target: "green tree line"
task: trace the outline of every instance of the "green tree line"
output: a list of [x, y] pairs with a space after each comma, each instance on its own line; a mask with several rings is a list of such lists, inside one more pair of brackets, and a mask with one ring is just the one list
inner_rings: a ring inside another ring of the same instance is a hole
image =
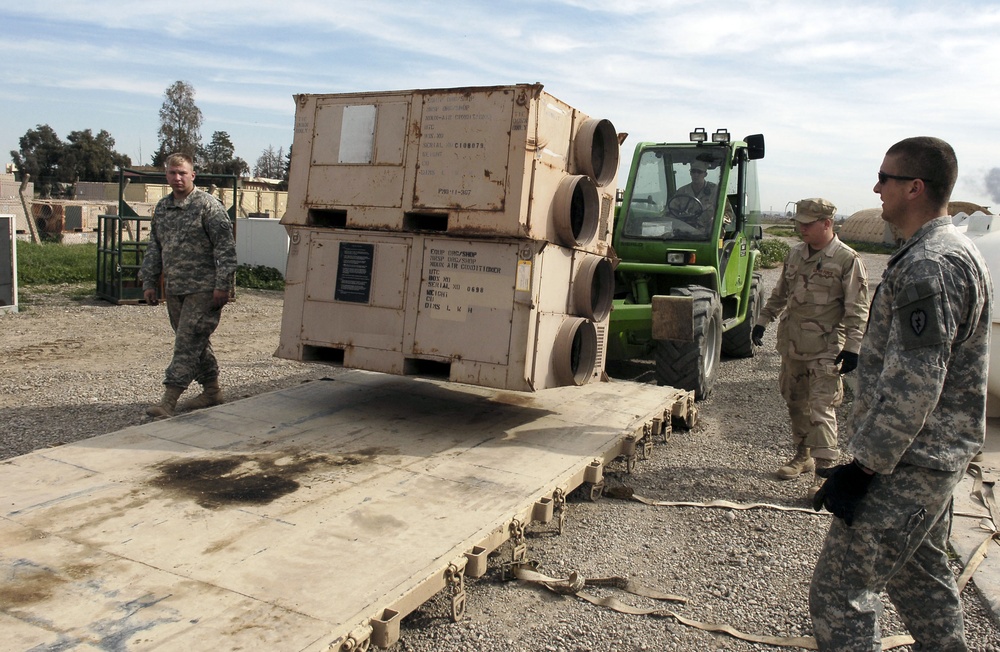
[[[70, 132], [65, 143], [48, 124], [40, 124], [26, 132], [19, 140], [19, 150], [12, 150], [10, 154], [19, 174], [26, 175], [33, 181], [36, 195], [42, 198], [72, 196], [77, 182], [117, 182], [118, 169], [132, 167], [131, 158], [114, 150], [115, 140], [108, 131], [102, 130], [95, 135], [91, 129]], [[245, 177], [250, 175], [251, 169], [248, 163], [235, 155], [235, 147], [226, 131], [215, 131], [208, 143], [203, 145], [201, 137], [202, 115], [194, 100], [195, 91], [191, 85], [178, 80], [166, 89], [159, 115], [158, 146], [150, 162], [153, 167], [161, 167], [172, 152], [188, 153], [195, 161], [197, 171], [206, 174], [221, 174]], [[287, 183], [291, 149], [267, 147], [258, 158], [253, 169], [254, 176], [278, 179]]]

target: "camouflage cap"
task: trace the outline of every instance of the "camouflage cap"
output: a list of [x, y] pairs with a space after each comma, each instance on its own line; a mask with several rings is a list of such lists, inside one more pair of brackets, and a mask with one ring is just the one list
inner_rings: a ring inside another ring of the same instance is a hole
[[836, 212], [836, 208], [830, 201], [820, 198], [809, 198], [796, 202], [796, 211], [792, 219], [801, 223], [811, 223], [823, 219], [833, 219]]

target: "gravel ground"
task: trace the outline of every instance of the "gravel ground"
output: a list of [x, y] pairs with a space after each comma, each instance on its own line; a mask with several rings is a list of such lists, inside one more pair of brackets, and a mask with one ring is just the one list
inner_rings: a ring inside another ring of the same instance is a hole
[[[564, 577], [574, 570], [585, 577], [623, 576], [687, 599], [687, 604], [665, 604], [597, 587], [592, 593], [617, 597], [640, 608], [667, 609], [691, 620], [727, 625], [753, 635], [810, 636], [811, 626], [807, 604], [808, 582], [831, 516], [769, 509], [738, 510], [690, 507], [655, 507], [607, 497], [595, 502], [572, 498], [562, 536], [551, 525], [528, 528], [528, 554], [548, 576]], [[145, 406], [158, 398], [172, 340], [163, 307], [116, 305], [91, 299], [71, 300], [65, 291], [50, 295], [22, 294], [21, 314], [0, 314], [0, 423], [4, 423], [0, 459], [143, 423]], [[768, 328], [764, 348], [754, 359], [724, 360], [713, 397], [699, 404], [700, 421], [691, 431], [677, 431], [631, 474], [609, 468], [608, 486], [626, 486], [645, 498], [668, 501], [727, 501], [804, 507], [808, 477], [780, 483], [772, 472], [790, 453], [787, 413], [777, 390], [778, 355], [774, 350], [774, 328]], [[499, 566], [511, 554], [507, 543], [490, 560], [490, 570], [482, 579], [466, 581], [467, 602], [465, 619], [452, 623], [450, 596], [444, 591], [405, 618], [394, 651], [431, 652], [538, 650], [566, 652], [652, 650], [770, 650], [782, 648], [695, 629], [669, 617], [623, 614], [517, 581], [501, 581]], [[222, 369], [222, 382], [230, 397], [244, 397], [336, 374], [336, 369], [273, 359], [280, 327], [281, 293], [244, 290], [226, 310], [215, 342]], [[964, 594], [970, 650], [1000, 652], [1000, 636], [972, 581]], [[651, 383], [652, 367], [636, 362], [609, 368], [614, 377]], [[886, 602], [883, 635], [905, 633], [890, 603]], [[865, 254], [871, 279], [878, 280], [887, 257]], [[765, 295], [773, 288], [778, 270], [765, 270]], [[841, 408], [842, 422], [850, 403]]]

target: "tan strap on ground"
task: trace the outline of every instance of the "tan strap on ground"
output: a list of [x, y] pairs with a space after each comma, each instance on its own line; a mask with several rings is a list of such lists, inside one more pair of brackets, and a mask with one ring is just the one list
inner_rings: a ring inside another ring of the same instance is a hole
[[[567, 578], [552, 578], [526, 568], [515, 568], [514, 574], [518, 579], [541, 585], [554, 592], [565, 595], [572, 594], [592, 604], [609, 608], [618, 612], [635, 615], [653, 615], [671, 618], [684, 625], [711, 632], [722, 633], [741, 640], [775, 646], [814, 650], [819, 649], [814, 637], [779, 637], [744, 633], [728, 625], [705, 623], [687, 618], [667, 609], [643, 609], [631, 606], [611, 596], [601, 598], [581, 590], [587, 586], [601, 586], [618, 588], [629, 593], [654, 599], [686, 603], [687, 599], [643, 586], [621, 577], [583, 579], [575, 571]], [[908, 634], [882, 638], [883, 651], [911, 644], [915, 641]]]
[[997, 505], [993, 490], [993, 483], [984, 481], [982, 469], [977, 464], [969, 464], [967, 471], [974, 479], [974, 486], [970, 496], [979, 500], [987, 508], [988, 515], [968, 515], [982, 519], [980, 527], [989, 533], [974, 551], [956, 582], [961, 593], [981, 563], [988, 556], [987, 549], [991, 541], [996, 540], [1000, 543], [1000, 533], [997, 529], [997, 518], [998, 514]]
[[[975, 479], [974, 488], [971, 495], [981, 501], [988, 510], [988, 515], [978, 514], [958, 513], [954, 515], [984, 519], [980, 526], [989, 533], [976, 549], [956, 582], [961, 593], [983, 560], [988, 556], [986, 550], [991, 539], [1000, 542], [1000, 534], [996, 525], [997, 505], [994, 494], [992, 482], [984, 482], [981, 469], [976, 464], [970, 464], [968, 471]], [[791, 507], [764, 503], [741, 504], [723, 500], [715, 500], [701, 503], [682, 501], [660, 501], [648, 499], [619, 489], [618, 496], [652, 506], [670, 506], [712, 508], [722, 508], [738, 510], [761, 509], [771, 509], [781, 511], [793, 511], [814, 514], [821, 513], [808, 508]]]
[[618, 577], [592, 578], [583, 578], [573, 571], [568, 578], [553, 578], [526, 568], [522, 567], [514, 569], [514, 575], [519, 579], [544, 585], [557, 593], [579, 595], [581, 590], [587, 586], [592, 586], [616, 588], [631, 594], [658, 600], [686, 603], [687, 599], [681, 596], [667, 593], [647, 587], [626, 578]]
[[[974, 487], [971, 495], [976, 498], [986, 507], [988, 515], [976, 514], [956, 513], [956, 516], [974, 517], [983, 519], [981, 527], [989, 533], [974, 551], [956, 582], [959, 592], [963, 591], [983, 560], [988, 556], [987, 549], [991, 541], [996, 540], [1000, 543], [1000, 533], [996, 527], [998, 510], [993, 490], [993, 483], [984, 481], [982, 471], [978, 465], [970, 464], [967, 472], [974, 477]], [[759, 509], [772, 509], [782, 511], [795, 511], [816, 514], [813, 509], [791, 507], [762, 503], [739, 504], [723, 500], [717, 500], [701, 503], [681, 501], [656, 501], [619, 489], [618, 496], [652, 506], [671, 506], [713, 508], [724, 508], [738, 510]], [[883, 638], [883, 649], [907, 645], [914, 641], [909, 635]], [[683, 622], [682, 617], [676, 616], [679, 621]], [[897, 639], [904, 642], [893, 642]], [[758, 640], [747, 638], [743, 640]]]
[[766, 503], [752, 503], [746, 504], [736, 503], [724, 500], [715, 500], [708, 502], [666, 501], [653, 500], [634, 494], [629, 498], [641, 503], [652, 506], [668, 506], [714, 508], [722, 508], [738, 510], [761, 509], [771, 509], [781, 511], [801, 512], [815, 515], [820, 514], [830, 516], [825, 512], [817, 512], [810, 508], [795, 507], [778, 505]]
[[994, 483], [985, 481], [982, 470], [977, 464], [970, 464], [967, 469], [968, 473], [974, 477], [974, 486], [970, 496], [978, 499], [987, 508], [990, 525], [989, 529], [996, 531], [997, 519], [1000, 515], [994, 493]]

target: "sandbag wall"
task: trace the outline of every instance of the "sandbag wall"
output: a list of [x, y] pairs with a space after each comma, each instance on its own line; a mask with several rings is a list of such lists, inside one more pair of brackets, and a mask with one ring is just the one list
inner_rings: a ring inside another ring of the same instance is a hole
[[610, 121], [590, 118], [533, 85], [297, 96], [287, 213], [282, 220], [290, 236], [279, 357], [403, 375], [426, 375], [464, 383], [521, 391], [592, 382], [603, 374], [607, 322], [614, 288], [613, 267], [609, 255], [619, 154], [617, 133]]

